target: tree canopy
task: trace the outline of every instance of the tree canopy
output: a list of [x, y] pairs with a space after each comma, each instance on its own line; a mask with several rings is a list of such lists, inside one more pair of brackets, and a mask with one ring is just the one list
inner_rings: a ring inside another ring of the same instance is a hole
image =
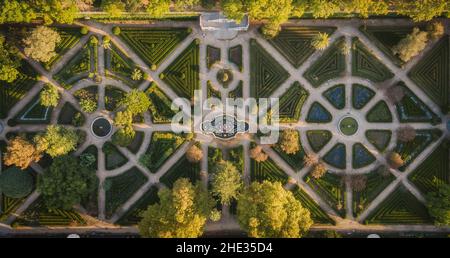
[[230, 161], [225, 161], [223, 160], [217, 163], [216, 163], [212, 170], [212, 180], [211, 184], [212, 188], [212, 194], [219, 198], [220, 202], [223, 204], [229, 205], [232, 200], [237, 198], [239, 192], [243, 185], [241, 173], [237, 169]]
[[281, 135], [280, 144], [280, 148], [287, 154], [294, 154], [300, 151], [300, 142], [299, 135], [298, 131], [297, 131], [293, 129], [287, 129], [282, 131]]
[[30, 142], [22, 136], [18, 136], [9, 141], [7, 146], [7, 150], [4, 156], [5, 165], [10, 166], [14, 165], [22, 169], [28, 168], [32, 162], [38, 162], [42, 156], [40, 151], [36, 148], [34, 144]]
[[72, 208], [76, 204], [80, 203], [81, 200], [94, 190], [97, 183], [97, 178], [94, 171], [80, 164], [77, 158], [72, 156], [64, 155], [54, 159], [51, 165], [43, 174], [39, 175], [38, 180], [37, 188], [43, 198], [46, 205], [49, 209], [63, 209], [67, 210]]
[[58, 104], [60, 95], [59, 94], [58, 90], [54, 85], [50, 84], [46, 84], [40, 94], [40, 101], [41, 105], [48, 107], [56, 107]]
[[36, 11], [32, 7], [28, 1], [14, 0], [4, 0], [0, 2], [0, 24], [5, 23], [14, 23], [29, 22], [37, 17]]
[[76, 146], [78, 142], [79, 138], [78, 134], [74, 130], [58, 125], [51, 125], [47, 127], [47, 128], [45, 133], [41, 133], [35, 136], [34, 138], [38, 151], [46, 152], [48, 154], [53, 158], [59, 156], [67, 154], [71, 151], [75, 150]]
[[172, 190], [166, 189], [161, 189], [158, 193], [160, 202], [149, 206], [147, 210], [142, 215], [143, 218], [138, 225], [139, 231], [142, 237], [165, 238], [194, 238], [202, 235], [205, 224], [213, 209], [214, 201], [209, 195], [206, 189], [200, 184], [194, 185], [186, 178], [180, 178], [174, 184]]
[[9, 83], [14, 82], [18, 75], [19, 75], [19, 71], [17, 69], [20, 65], [19, 59], [17, 55], [17, 48], [12, 47], [8, 44], [7, 44], [4, 36], [0, 34], [0, 80], [5, 81]]
[[238, 221], [242, 228], [247, 232], [250, 237], [271, 238], [269, 237], [297, 238], [302, 237], [309, 229], [313, 222], [310, 217], [310, 212], [305, 208], [301, 204], [290, 191], [284, 189], [280, 182], [275, 182], [265, 181], [261, 183], [254, 182], [239, 195], [237, 210]]
[[424, 0], [420, 1], [408, 0], [394, 0], [393, 3], [398, 11], [399, 14], [407, 16], [411, 18], [416, 22], [423, 21], [429, 21], [435, 17], [440, 15], [448, 8], [449, 2], [448, 0]]
[[203, 151], [198, 146], [194, 144], [187, 150], [186, 154], [186, 158], [187, 158], [189, 162], [194, 163], [198, 163], [203, 157]]
[[444, 184], [439, 187], [438, 191], [429, 193], [427, 196], [427, 204], [430, 215], [434, 218], [437, 225], [443, 225], [450, 226], [450, 184]]
[[408, 62], [412, 58], [417, 55], [425, 48], [428, 41], [428, 33], [424, 31], [420, 31], [419, 28], [414, 28], [412, 32], [406, 36], [406, 37], [399, 41], [399, 43], [392, 48], [393, 53], [399, 56], [399, 58], [405, 62]]
[[16, 167], [12, 167], [3, 171], [0, 175], [0, 193], [2, 193], [6, 196], [12, 198], [16, 198], [16, 199], [25, 197], [29, 195], [32, 191], [34, 186], [34, 180], [32, 176], [29, 171], [23, 171]]
[[135, 115], [146, 112], [149, 108], [151, 103], [147, 95], [143, 92], [135, 89], [129, 92], [125, 95], [124, 99], [122, 99], [121, 103], [125, 108], [127, 111], [131, 112], [131, 114]]
[[47, 62], [56, 55], [55, 49], [57, 44], [61, 41], [60, 35], [54, 30], [48, 27], [40, 26], [34, 29], [33, 29], [29, 36], [23, 40], [25, 46], [24, 51], [25, 55], [37, 61], [43, 62]]
[[114, 0], [102, 0], [101, 7], [103, 11], [107, 12], [110, 17], [113, 18], [117, 18], [121, 16], [125, 10], [125, 5], [122, 1]]

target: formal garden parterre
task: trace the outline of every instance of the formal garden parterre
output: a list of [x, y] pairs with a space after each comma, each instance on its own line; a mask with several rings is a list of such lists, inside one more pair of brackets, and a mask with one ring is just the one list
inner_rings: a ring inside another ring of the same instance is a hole
[[[203, 36], [197, 22], [187, 22], [171, 27], [167, 23], [140, 25], [84, 21], [76, 26], [53, 27], [61, 38], [55, 49], [55, 56], [45, 62], [37, 62], [25, 55], [20, 62], [19, 75], [13, 82], [0, 81], [0, 142], [2, 161], [0, 169], [0, 222], [13, 228], [34, 227], [92, 227], [105, 224], [114, 227], [133, 227], [139, 224], [149, 205], [156, 205], [168, 196], [163, 192], [176, 187], [181, 178], [187, 178], [188, 182], [202, 184], [213, 193], [216, 167], [231, 166], [238, 171], [243, 186], [256, 182], [279, 182], [309, 212], [314, 225], [344, 229], [350, 220], [363, 227], [374, 225], [431, 225], [434, 221], [427, 208], [427, 195], [450, 183], [448, 132], [445, 126], [448, 119], [450, 70], [450, 47], [447, 22], [443, 36], [430, 40], [421, 54], [405, 63], [392, 50], [414, 27], [412, 23], [403, 21], [399, 25], [385, 26], [373, 21], [370, 26], [336, 21], [324, 21], [320, 26], [306, 19], [303, 26], [294, 21], [283, 25], [279, 34], [267, 40], [256, 26], [226, 43], [207, 33]], [[222, 101], [227, 97], [279, 98], [280, 140], [272, 145], [260, 144], [260, 134], [252, 134], [226, 142], [201, 133], [181, 133], [172, 131], [171, 120], [175, 113], [170, 107], [177, 96], [193, 101], [194, 90], [202, 90], [204, 97], [214, 97]], [[19, 136], [38, 146], [49, 125], [58, 125], [76, 134], [73, 146], [62, 154], [75, 157], [80, 169], [91, 175], [96, 184], [71, 207], [49, 207], [45, 189], [37, 188], [38, 179], [52, 170], [61, 150], [47, 142], [45, 152], [24, 169], [5, 163], [6, 148]], [[220, 202], [221, 198], [214, 194], [215, 208], [222, 217], [208, 218], [207, 230], [219, 225], [236, 229], [240, 198], [233, 197], [230, 202]], [[91, 123], [101, 116], [113, 124], [111, 135], [101, 139], [90, 132]], [[57, 88], [58, 96], [55, 105], [43, 105], [43, 95], [48, 83]], [[326, 48], [317, 50], [312, 43], [320, 32], [330, 37]], [[220, 84], [216, 72], [227, 66], [229, 83]]]

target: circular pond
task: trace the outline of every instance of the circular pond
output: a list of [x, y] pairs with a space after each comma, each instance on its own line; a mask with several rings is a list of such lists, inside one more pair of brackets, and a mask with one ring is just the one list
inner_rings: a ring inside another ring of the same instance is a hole
[[91, 128], [92, 133], [96, 136], [100, 138], [103, 138], [109, 136], [112, 131], [112, 124], [106, 118], [102, 117], [97, 117], [93, 122]]
[[341, 119], [339, 123], [339, 129], [342, 134], [349, 136], [353, 135], [357, 132], [358, 128], [358, 124], [356, 120], [354, 118], [350, 117], [345, 117]]

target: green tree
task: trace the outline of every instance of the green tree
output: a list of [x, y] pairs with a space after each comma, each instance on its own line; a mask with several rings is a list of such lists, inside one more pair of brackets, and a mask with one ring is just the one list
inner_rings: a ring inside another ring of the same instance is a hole
[[79, 156], [80, 164], [80, 165], [84, 167], [91, 167], [96, 163], [97, 159], [95, 155], [91, 153], [84, 153]]
[[124, 110], [126, 111], [121, 111], [117, 112], [117, 113], [114, 120], [114, 124], [118, 127], [122, 127], [131, 126], [131, 125], [133, 121], [133, 115], [130, 111]]
[[311, 44], [315, 49], [319, 50], [323, 50], [328, 47], [329, 43], [329, 35], [326, 33], [319, 32], [319, 33], [315, 35], [311, 42]]
[[2, 0], [0, 3], [0, 24], [7, 23], [20, 23], [24, 22], [27, 23], [31, 22], [31, 20], [36, 18], [37, 14], [27, 1], [15, 0]]
[[123, 3], [124, 1], [126, 11], [131, 12], [137, 12], [142, 11], [145, 7], [149, 5], [149, 3], [153, 1], [143, 0], [124, 0]]
[[3, 193], [5, 196], [16, 199], [23, 198], [27, 196], [31, 193], [33, 189], [34, 183], [33, 177], [29, 171], [25, 171], [13, 166], [13, 167], [7, 169], [3, 171], [0, 175], [0, 193]]
[[139, 90], [135, 89], [126, 94], [124, 98], [121, 102], [122, 106], [123, 106], [127, 109], [126, 110], [130, 112], [134, 115], [146, 112], [150, 106], [150, 101], [147, 95], [143, 92]]
[[37, 190], [40, 192], [46, 205], [50, 209], [61, 209], [68, 210], [72, 208], [74, 204], [79, 204], [81, 200], [87, 196], [94, 190], [97, 183], [95, 172], [80, 164], [76, 157], [66, 155], [55, 158], [49, 168], [42, 174], [38, 176]]
[[103, 11], [107, 12], [110, 17], [113, 18], [118, 18], [122, 16], [122, 15], [125, 10], [125, 5], [122, 1], [118, 0], [102, 0], [101, 7]]
[[17, 69], [20, 65], [19, 59], [17, 55], [17, 49], [13, 47], [6, 43], [6, 40], [4, 36], [0, 35], [0, 81], [5, 81], [9, 83], [14, 82], [19, 74], [19, 72]]
[[200, 4], [200, 0], [174, 0], [173, 3], [175, 5], [173, 5], [176, 11], [185, 11], [190, 9], [194, 7], [195, 6]]
[[131, 79], [137, 81], [141, 80], [142, 78], [142, 71], [140, 69], [136, 68], [135, 68], [132, 73], [131, 75]]
[[50, 84], [46, 84], [40, 94], [40, 101], [41, 105], [48, 107], [56, 107], [58, 104], [60, 96], [58, 90], [54, 85]]
[[337, 0], [310, 0], [309, 3], [309, 10], [311, 11], [314, 18], [327, 18], [333, 15], [338, 12], [340, 8], [339, 3]]
[[413, 21], [417, 22], [422, 21], [428, 21], [434, 18], [434, 17], [442, 15], [444, 11], [446, 11], [449, 5], [448, 0], [423, 0], [419, 1], [413, 0], [394, 0], [393, 4], [395, 5], [397, 9], [399, 14], [408, 16], [413, 19]]
[[215, 164], [213, 168], [212, 179], [211, 186], [212, 184], [212, 194], [218, 197], [221, 203], [226, 205], [230, 204], [231, 200], [237, 198], [239, 192], [243, 185], [242, 178], [240, 173], [235, 166], [231, 162], [223, 160]]
[[72, 24], [76, 17], [79, 10], [75, 0], [31, 0], [31, 4], [35, 11], [41, 15], [46, 25], [50, 25], [54, 22], [61, 23]]
[[19, 74], [19, 71], [14, 67], [10, 65], [0, 65], [0, 81], [5, 81], [9, 83], [10, 83], [14, 82]]
[[34, 141], [37, 147], [38, 151], [44, 151], [52, 157], [55, 157], [67, 154], [71, 151], [75, 150], [78, 142], [79, 138], [78, 134], [72, 129], [66, 128], [60, 125], [51, 125], [47, 127], [47, 128], [45, 133], [40, 133], [34, 137]]
[[172, 190], [166, 189], [161, 189], [158, 194], [160, 202], [149, 206], [146, 211], [142, 214], [143, 219], [138, 224], [140, 235], [144, 237], [169, 238], [193, 238], [201, 236], [206, 222], [213, 210], [214, 201], [209, 195], [206, 189], [200, 184], [193, 185], [187, 178], [180, 178], [174, 184]]
[[[238, 21], [242, 20], [245, 13], [247, 13], [251, 19], [259, 21], [266, 21], [266, 24], [262, 27], [262, 32], [267, 38], [271, 38], [277, 35], [280, 30], [280, 26], [282, 23], [287, 21], [292, 10], [292, 0], [245, 0], [241, 1], [237, 0], [226, 0], [221, 2], [224, 14], [231, 19], [234, 19]], [[300, 2], [296, 2], [295, 9], [298, 15], [301, 7], [303, 7]]]
[[435, 219], [435, 223], [438, 225], [442, 225], [449, 226], [450, 224], [450, 184], [442, 184], [436, 192], [432, 192], [427, 195], [427, 202], [428, 210], [431, 216]]
[[387, 14], [389, 10], [389, 6], [387, 2], [383, 0], [345, 0], [343, 3], [344, 9], [343, 11], [347, 13], [355, 13], [359, 14], [360, 17], [364, 18], [368, 18], [370, 14], [377, 15], [383, 15]]
[[273, 182], [265, 181], [261, 183], [255, 181], [247, 188], [243, 192], [238, 199], [237, 213], [239, 225], [247, 232], [250, 237], [257, 237], [266, 238], [270, 237], [297, 238], [302, 237], [309, 229], [313, 222], [310, 217], [310, 213], [307, 209], [302, 207], [301, 203], [296, 199], [291, 192], [283, 188], [280, 182]]
[[245, 8], [244, 1], [240, 0], [223, 0], [219, 3], [221, 4], [221, 8], [226, 16], [230, 19], [237, 20], [235, 21], [240, 22], [243, 18], [245, 14], [246, 10]]
[[23, 41], [25, 46], [24, 51], [25, 55], [37, 61], [43, 62], [47, 62], [56, 55], [55, 49], [57, 44], [61, 41], [60, 35], [54, 30], [48, 27], [40, 26], [34, 29], [33, 29], [29, 36]]
[[146, 11], [152, 16], [153, 16], [157, 18], [162, 17], [164, 14], [169, 12], [170, 11], [169, 9], [171, 2], [170, 0], [151, 0], [153, 1], [149, 1], [149, 3], [147, 6]]
[[113, 144], [123, 147], [129, 146], [133, 141], [135, 137], [136, 133], [131, 126], [127, 126], [122, 128], [121, 128], [113, 135], [112, 140]]
[[303, 15], [305, 11], [306, 11], [308, 4], [306, 0], [294, 0], [292, 1], [291, 16], [298, 17], [304, 16]]
[[82, 111], [88, 113], [92, 113], [96, 111], [97, 109], [97, 101], [93, 99], [89, 98], [82, 98], [81, 100], [80, 98], [79, 104], [81, 108]]

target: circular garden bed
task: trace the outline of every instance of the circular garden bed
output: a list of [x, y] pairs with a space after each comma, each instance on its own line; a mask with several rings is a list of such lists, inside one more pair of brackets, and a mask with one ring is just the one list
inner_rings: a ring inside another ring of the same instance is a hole
[[349, 136], [354, 135], [358, 130], [358, 124], [356, 120], [354, 118], [350, 117], [345, 117], [339, 121], [339, 129], [342, 134]]
[[217, 79], [219, 83], [226, 87], [231, 83], [233, 79], [233, 75], [231, 70], [225, 69], [220, 69], [217, 73]]

